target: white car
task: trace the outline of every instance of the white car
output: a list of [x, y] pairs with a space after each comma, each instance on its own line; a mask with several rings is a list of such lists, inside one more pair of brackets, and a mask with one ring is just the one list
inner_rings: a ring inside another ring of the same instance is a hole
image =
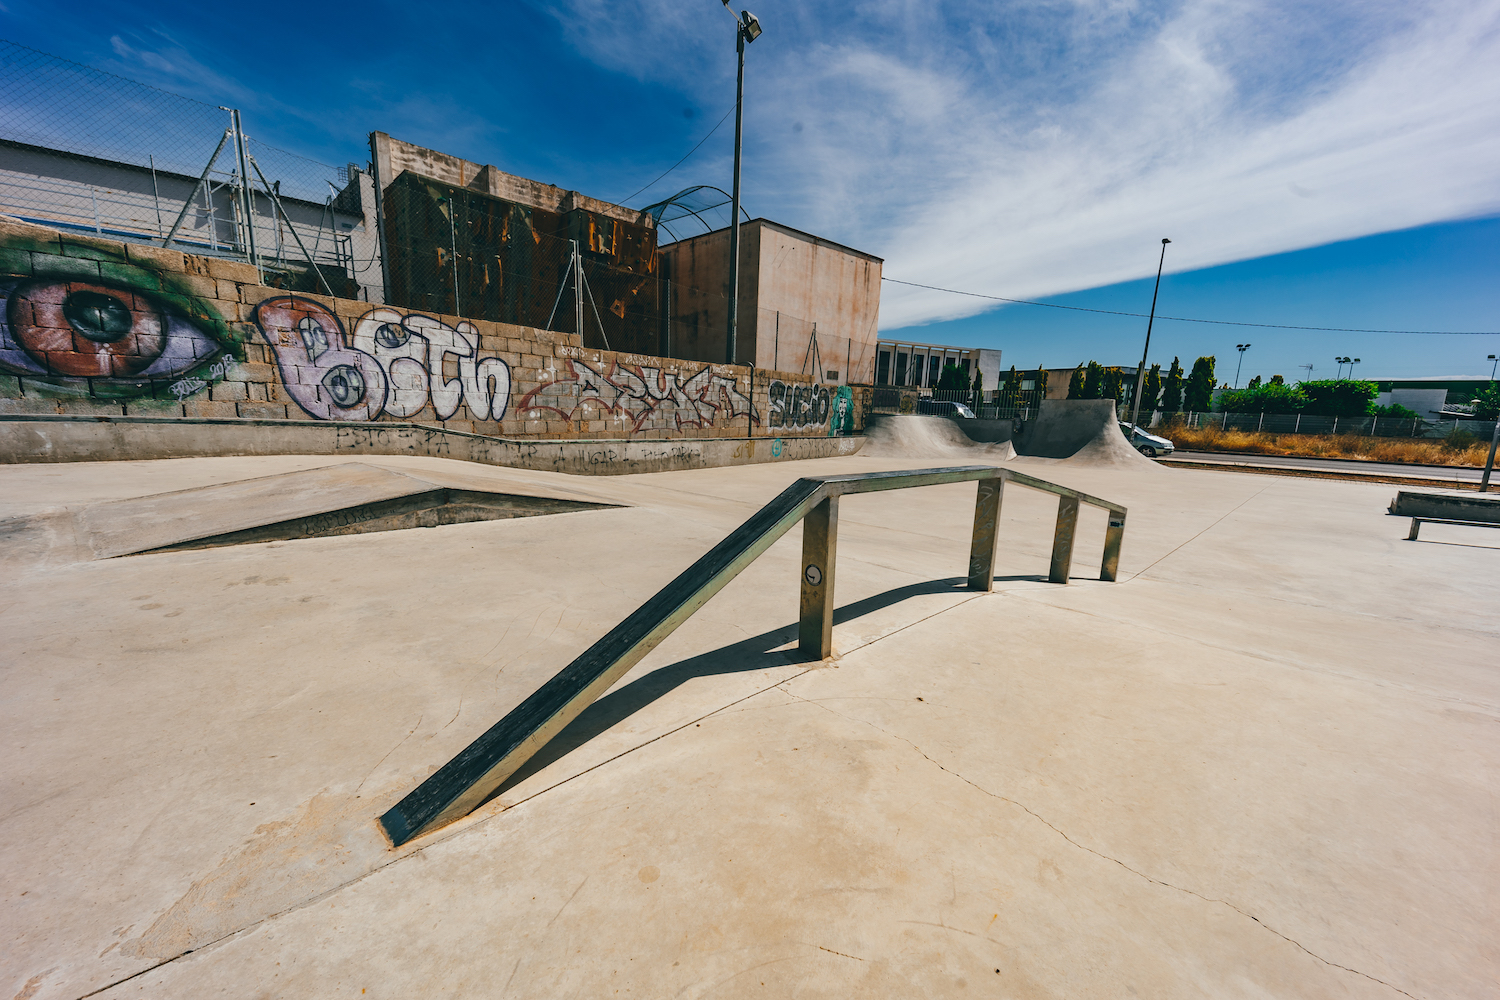
[[1155, 435], [1132, 424], [1121, 422], [1119, 427], [1131, 445], [1147, 457], [1154, 458], [1160, 455], [1171, 455], [1174, 450], [1173, 442], [1168, 439]]

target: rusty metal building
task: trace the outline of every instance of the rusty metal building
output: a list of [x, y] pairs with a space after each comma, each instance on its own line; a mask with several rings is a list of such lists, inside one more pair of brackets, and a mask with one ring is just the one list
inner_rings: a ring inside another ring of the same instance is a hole
[[407, 308], [579, 333], [573, 267], [575, 242], [583, 274], [582, 331], [585, 346], [659, 355], [665, 319], [655, 225], [651, 216], [582, 195], [374, 133], [371, 143], [381, 188], [390, 302]]

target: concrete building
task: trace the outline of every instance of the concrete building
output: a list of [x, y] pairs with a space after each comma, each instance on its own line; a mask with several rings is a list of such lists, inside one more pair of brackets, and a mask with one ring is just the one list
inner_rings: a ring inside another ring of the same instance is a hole
[[[806, 373], [828, 383], [867, 384], [874, 380], [882, 259], [764, 218], [742, 224], [737, 347], [737, 358], [761, 368]], [[670, 341], [662, 352], [674, 357], [717, 362], [725, 361], [729, 286], [729, 230], [725, 228], [661, 247], [665, 275], [671, 284]]]
[[921, 343], [903, 340], [879, 340], [875, 384], [885, 386], [914, 387], [932, 387], [936, 385], [944, 367], [951, 364], [961, 368], [971, 380], [976, 371], [982, 375], [982, 388], [987, 391], [997, 388], [1001, 377], [1001, 351]]

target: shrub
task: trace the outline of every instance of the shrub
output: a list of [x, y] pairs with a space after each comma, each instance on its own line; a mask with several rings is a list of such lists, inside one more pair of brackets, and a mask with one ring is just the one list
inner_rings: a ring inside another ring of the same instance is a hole
[[1396, 403], [1383, 406], [1376, 406], [1373, 411], [1374, 416], [1404, 419], [1420, 419], [1420, 414]]
[[1443, 438], [1443, 446], [1450, 451], [1463, 451], [1473, 447], [1478, 443], [1478, 439], [1473, 433], [1456, 427]]
[[1373, 410], [1373, 401], [1378, 393], [1376, 383], [1347, 379], [1300, 382], [1297, 387], [1308, 400], [1303, 412], [1314, 415], [1329, 416], [1366, 416]]
[[1068, 392], [1066, 398], [1070, 400], [1084, 398], [1084, 373], [1083, 366], [1081, 365], [1072, 371], [1069, 380]]
[[1191, 373], [1188, 378], [1184, 392], [1184, 404], [1189, 411], [1206, 411], [1210, 409], [1215, 380], [1214, 372], [1215, 356], [1198, 357], [1195, 362]]
[[1278, 386], [1286, 384], [1283, 376], [1277, 373], [1271, 377], [1269, 384]]
[[1280, 384], [1273, 383], [1250, 389], [1226, 392], [1220, 398], [1221, 408], [1226, 412], [1288, 414], [1301, 412], [1306, 404], [1306, 399], [1298, 389]]

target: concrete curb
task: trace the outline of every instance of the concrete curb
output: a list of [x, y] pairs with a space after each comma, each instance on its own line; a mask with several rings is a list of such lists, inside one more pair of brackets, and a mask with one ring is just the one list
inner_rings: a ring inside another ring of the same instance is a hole
[[0, 464], [157, 460], [174, 458], [275, 455], [410, 455], [454, 459], [498, 466], [581, 475], [617, 475], [803, 460], [856, 454], [864, 445], [865, 437], [542, 440], [504, 439], [413, 423], [368, 423], [257, 419], [202, 419], [100, 416], [0, 415]]

